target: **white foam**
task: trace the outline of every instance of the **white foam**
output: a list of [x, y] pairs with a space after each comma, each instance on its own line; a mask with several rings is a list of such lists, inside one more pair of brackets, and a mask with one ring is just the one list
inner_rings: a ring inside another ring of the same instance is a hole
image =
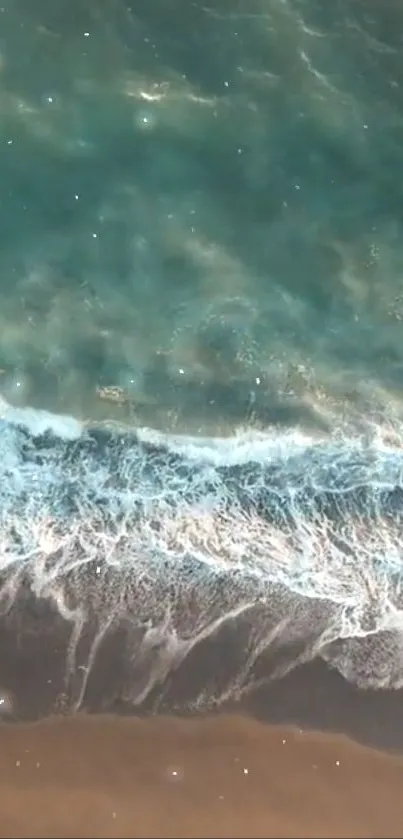
[[238, 430], [232, 435], [228, 437], [210, 437], [169, 434], [145, 427], [137, 429], [137, 433], [140, 440], [156, 445], [167, 446], [170, 451], [183, 455], [192, 460], [208, 462], [218, 466], [228, 466], [253, 462], [264, 462], [267, 458], [280, 457], [286, 453], [296, 453], [313, 444], [317, 439], [298, 430], [265, 432], [261, 432], [253, 430]]
[[23, 426], [34, 435], [42, 434], [47, 431], [53, 431], [55, 435], [63, 439], [75, 439], [79, 438], [83, 430], [83, 424], [75, 418], [69, 415], [60, 415], [39, 409], [33, 409], [28, 407], [20, 408], [12, 406], [0, 395], [0, 417], [13, 424]]
[[[74, 651], [88, 617], [95, 614], [100, 626], [94, 651], [113, 619], [123, 619], [146, 629], [147, 643], [164, 645], [175, 662], [225, 622], [235, 620], [261, 603], [260, 624], [251, 628], [261, 638], [246, 652], [244, 678], [267, 640], [307, 635], [304, 656], [320, 654], [324, 647], [340, 639], [364, 639], [381, 632], [401, 633], [403, 624], [403, 539], [400, 510], [384, 509], [383, 495], [403, 488], [403, 454], [398, 437], [388, 446], [382, 434], [369, 443], [359, 438], [346, 440], [340, 435], [316, 439], [296, 431], [284, 433], [243, 431], [227, 439], [170, 435], [143, 428], [121, 438], [119, 429], [113, 429], [93, 447], [86, 445], [92, 430], [67, 417], [1, 406], [5, 424], [0, 433], [0, 571], [7, 576], [0, 592], [0, 611], [16, 599], [21, 580], [29, 578], [34, 595], [51, 599], [64, 619], [74, 625], [69, 667], [74, 669]], [[43, 451], [28, 443], [17, 427], [21, 424], [34, 435], [49, 429], [55, 433], [54, 447], [49, 440]], [[399, 654], [391, 663], [388, 685], [399, 685], [402, 679]], [[349, 674], [352, 667], [345, 665], [347, 652], [337, 659], [338, 668]], [[75, 605], [71, 604], [72, 579], [75, 587]], [[158, 673], [167, 672], [167, 658]], [[84, 442], [69, 448], [71, 439]]]

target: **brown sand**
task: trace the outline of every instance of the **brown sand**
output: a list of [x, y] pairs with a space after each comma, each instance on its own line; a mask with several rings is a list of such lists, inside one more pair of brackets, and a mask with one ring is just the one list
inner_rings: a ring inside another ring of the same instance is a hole
[[154, 719], [86, 718], [54, 719], [35, 724], [3, 725], [0, 730], [0, 837], [235, 837], [401, 837], [403, 833], [403, 758], [355, 745], [345, 737], [304, 732], [295, 728], [270, 726], [237, 715], [200, 720]]

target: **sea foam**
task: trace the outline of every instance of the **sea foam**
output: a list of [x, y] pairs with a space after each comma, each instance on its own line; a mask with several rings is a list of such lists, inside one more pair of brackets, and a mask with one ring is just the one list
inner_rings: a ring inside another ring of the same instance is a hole
[[0, 406], [0, 638], [15, 636], [16, 649], [34, 637], [37, 653], [64, 635], [63, 696], [68, 710], [88, 705], [91, 675], [100, 664], [111, 637], [118, 646], [120, 675], [106, 703], [119, 700], [128, 708], [138, 709], [153, 695], [160, 701], [186, 663], [206, 643], [228, 652], [208, 658], [185, 701], [188, 706], [203, 708], [236, 698], [263, 681], [283, 677], [292, 667], [320, 656], [360, 687], [397, 688], [403, 685], [403, 609], [402, 572], [403, 453], [398, 441], [386, 443], [379, 433], [369, 440], [336, 436], [317, 439], [298, 432], [243, 432], [226, 439], [172, 435], [145, 429], [131, 429], [83, 424], [73, 419], [27, 409], [15, 409], [3, 402]]

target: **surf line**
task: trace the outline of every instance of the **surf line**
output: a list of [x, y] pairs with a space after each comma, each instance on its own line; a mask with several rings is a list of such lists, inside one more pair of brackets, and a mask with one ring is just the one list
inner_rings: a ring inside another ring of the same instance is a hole
[[[401, 447], [339, 436], [315, 439], [298, 432], [241, 433], [227, 439], [178, 436], [153, 431], [81, 424], [75, 419], [27, 409], [15, 409], [3, 402], [0, 411], [0, 667], [4, 696], [16, 696], [19, 714], [42, 713], [62, 706], [66, 710], [110, 708], [119, 705], [130, 711], [161, 701], [202, 710], [239, 697], [263, 681], [281, 678], [292, 668], [319, 655], [359, 687], [397, 688], [403, 685], [402, 630], [402, 564], [403, 456]], [[28, 661], [35, 701], [24, 700]]]

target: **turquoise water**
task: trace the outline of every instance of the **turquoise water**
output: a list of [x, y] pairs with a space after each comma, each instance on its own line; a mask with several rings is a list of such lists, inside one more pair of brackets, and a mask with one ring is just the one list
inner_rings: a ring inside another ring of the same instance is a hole
[[[403, 15], [397, 2], [305, 0], [201, 0], [132, 0], [0, 0], [0, 672], [12, 671], [3, 696], [18, 696], [13, 674], [40, 673], [48, 637], [66, 662], [66, 680], [35, 678], [17, 704], [30, 704], [34, 691], [52, 712], [63, 696], [64, 708], [108, 707], [108, 696], [91, 699], [90, 674], [100, 651], [118, 667], [106, 692], [134, 710], [157, 689], [163, 696], [172, 675], [207, 640], [211, 683], [198, 666], [192, 708], [218, 704], [319, 655], [357, 686], [384, 688], [403, 686], [402, 596], [403, 175]], [[216, 676], [228, 658], [228, 673], [220, 688]], [[117, 420], [118, 426], [98, 428], [99, 419]]]
[[104, 417], [168, 428], [193, 430], [277, 423], [321, 430], [373, 414], [400, 417], [403, 376], [403, 204], [402, 13], [397, 2], [285, 0], [205, 0], [90, 1], [1, 0], [0, 21], [0, 392], [17, 406], [29, 404], [88, 418]]

